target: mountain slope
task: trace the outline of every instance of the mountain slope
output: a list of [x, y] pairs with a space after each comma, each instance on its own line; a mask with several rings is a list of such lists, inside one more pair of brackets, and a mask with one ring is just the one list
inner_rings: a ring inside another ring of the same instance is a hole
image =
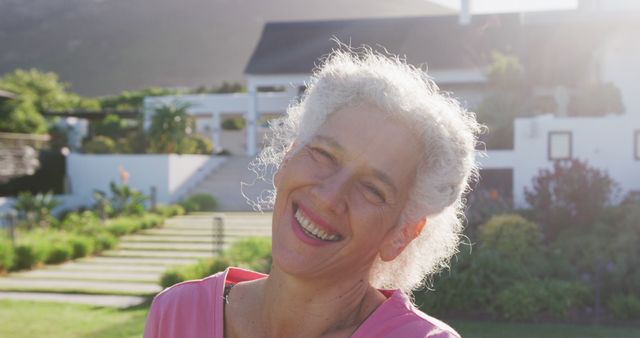
[[284, 21], [422, 15], [451, 13], [451, 10], [424, 0], [352, 0], [348, 1], [332, 0], [317, 1], [305, 0], [180, 0], [2, 0], [0, 4], [0, 74], [19, 68], [35, 67], [59, 73], [62, 79], [72, 84], [72, 90], [85, 95], [102, 95], [149, 86], [193, 86], [243, 80], [242, 71], [259, 37], [263, 24], [268, 21]]

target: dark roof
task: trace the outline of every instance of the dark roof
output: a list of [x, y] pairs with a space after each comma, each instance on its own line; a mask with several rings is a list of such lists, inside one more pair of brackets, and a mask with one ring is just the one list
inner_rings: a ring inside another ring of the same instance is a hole
[[517, 13], [474, 15], [468, 25], [459, 25], [457, 15], [397, 18], [299, 22], [286, 22], [266, 23], [257, 46], [245, 70], [245, 74], [285, 74], [310, 73], [319, 57], [327, 54], [337, 46], [332, 37], [356, 47], [364, 44], [380, 50], [384, 47], [391, 53], [407, 56], [407, 61], [416, 65], [426, 65], [430, 69], [464, 69], [485, 67], [490, 61], [492, 51], [499, 51], [518, 55], [533, 83], [572, 84], [583, 82], [585, 76], [592, 76], [594, 68], [593, 55], [608, 34], [623, 24], [631, 23], [638, 26], [638, 17], [620, 19], [615, 17], [596, 15], [586, 16], [574, 10], [556, 13], [541, 13], [524, 16]]

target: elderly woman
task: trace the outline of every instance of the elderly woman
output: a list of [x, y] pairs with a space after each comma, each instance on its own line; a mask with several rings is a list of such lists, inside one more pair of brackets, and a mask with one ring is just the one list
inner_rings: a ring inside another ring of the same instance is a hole
[[447, 265], [459, 242], [461, 227], [459, 214], [463, 205], [461, 197], [476, 169], [474, 151], [479, 126], [473, 115], [464, 111], [456, 101], [442, 94], [425, 73], [397, 58], [392, 58], [367, 50], [357, 52], [345, 48], [329, 55], [315, 72], [301, 101], [288, 109], [286, 117], [275, 125], [271, 142], [258, 158], [264, 169], [275, 164], [273, 210], [273, 263], [269, 276], [233, 268], [201, 280], [186, 282], [165, 290], [155, 298], [146, 325], [144, 337], [460, 337], [449, 326], [417, 310], [411, 303], [409, 293]]

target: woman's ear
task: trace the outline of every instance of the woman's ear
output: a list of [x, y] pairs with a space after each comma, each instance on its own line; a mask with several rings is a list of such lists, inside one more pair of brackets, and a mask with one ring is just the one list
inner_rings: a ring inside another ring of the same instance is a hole
[[383, 245], [380, 251], [380, 256], [383, 261], [391, 261], [401, 254], [408, 244], [420, 235], [426, 223], [426, 217], [423, 217], [415, 222], [409, 223], [403, 226], [401, 226], [389, 233], [383, 244]]

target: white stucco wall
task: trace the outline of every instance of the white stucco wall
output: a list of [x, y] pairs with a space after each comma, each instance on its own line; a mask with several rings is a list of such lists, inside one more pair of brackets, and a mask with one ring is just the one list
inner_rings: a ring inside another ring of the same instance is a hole
[[634, 135], [636, 131], [640, 131], [640, 118], [630, 114], [625, 115], [587, 118], [560, 118], [549, 115], [530, 118], [517, 119], [515, 123], [514, 140], [514, 151], [488, 151], [487, 156], [478, 158], [482, 167], [486, 169], [494, 169], [513, 168], [513, 190], [514, 202], [516, 206], [527, 206], [524, 197], [524, 188], [530, 186], [532, 180], [538, 173], [540, 169], [551, 168], [553, 163], [548, 157], [548, 138], [549, 132], [560, 131], [570, 131], [572, 135], [572, 157], [587, 161], [589, 165], [605, 171], [619, 184], [623, 194], [632, 190], [640, 190], [640, 161], [634, 158]]
[[128, 185], [147, 194], [151, 194], [151, 187], [155, 186], [157, 193], [157, 202], [168, 203], [174, 202], [181, 198], [186, 191], [223, 162], [226, 158], [204, 155], [118, 154], [99, 155], [95, 154], [80, 154], [72, 153], [67, 158], [67, 172], [71, 194], [76, 199], [87, 204], [93, 203], [93, 191], [97, 189], [108, 192], [110, 181], [121, 183], [119, 170], [120, 166], [129, 173]]

